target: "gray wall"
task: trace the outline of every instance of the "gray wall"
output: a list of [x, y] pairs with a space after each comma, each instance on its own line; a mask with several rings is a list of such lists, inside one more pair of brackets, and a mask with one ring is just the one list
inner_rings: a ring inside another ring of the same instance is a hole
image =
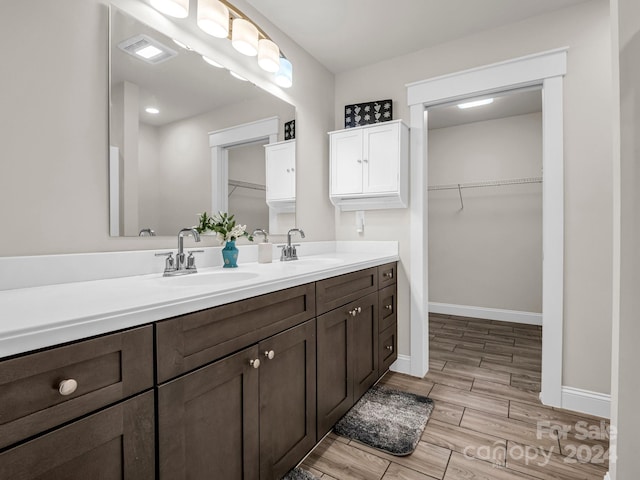
[[[458, 190], [433, 191], [429, 193], [428, 257], [429, 261], [429, 302], [532, 312], [542, 312], [542, 189], [540, 184], [527, 184], [462, 190], [464, 206], [462, 210]], [[428, 154], [429, 158], [428, 173], [431, 185], [454, 184], [542, 176], [542, 118], [539, 112], [429, 131]]]
[[[611, 70], [611, 45], [608, 0], [595, 0], [586, 3], [476, 34], [376, 64], [336, 75], [335, 115], [334, 128], [343, 128], [343, 105], [386, 98], [393, 98], [394, 118], [409, 121], [409, 112], [406, 103], [406, 84], [412, 82], [548, 50], [568, 46], [568, 72], [564, 79], [564, 118], [565, 184], [564, 346], [563, 385], [606, 393], [610, 392], [611, 352], [612, 213], [611, 118], [612, 89]], [[353, 212], [336, 213], [336, 235], [339, 240], [360, 238], [366, 240], [399, 239], [402, 264], [399, 280], [399, 354], [410, 354], [409, 303], [407, 275], [412, 261], [408, 246], [409, 210], [382, 210], [367, 213], [364, 235], [358, 235], [353, 226], [355, 221]]]
[[635, 0], [612, 0], [614, 59], [620, 63], [614, 70], [617, 88], [615, 103], [620, 108], [615, 111], [614, 122], [615, 141], [614, 212], [615, 251], [614, 274], [612, 404], [612, 427], [615, 434], [612, 439], [611, 460], [610, 468], [612, 480], [624, 480], [637, 478], [640, 471], [640, 458], [637, 451], [640, 416], [638, 412], [638, 399], [640, 395], [640, 378], [638, 374], [640, 327], [639, 317], [640, 307], [639, 289], [640, 285], [640, 195], [640, 167], [638, 159], [640, 136], [640, 4]]

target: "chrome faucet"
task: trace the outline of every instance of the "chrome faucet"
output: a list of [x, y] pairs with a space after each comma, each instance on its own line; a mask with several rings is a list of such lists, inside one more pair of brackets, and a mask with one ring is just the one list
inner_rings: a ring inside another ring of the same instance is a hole
[[197, 273], [197, 269], [195, 263], [194, 253], [200, 253], [205, 250], [192, 250], [188, 252], [188, 256], [184, 254], [183, 240], [185, 236], [193, 235], [195, 242], [200, 242], [200, 236], [196, 229], [192, 228], [183, 228], [178, 234], [178, 249], [174, 263], [173, 252], [156, 253], [156, 256], [166, 256], [165, 268], [163, 276], [173, 276]]
[[298, 260], [296, 248], [300, 244], [292, 244], [291, 241], [292, 234], [296, 233], [300, 234], [301, 238], [305, 238], [304, 230], [297, 228], [293, 228], [288, 231], [287, 236], [287, 244], [279, 246], [282, 250], [280, 261], [287, 261]]

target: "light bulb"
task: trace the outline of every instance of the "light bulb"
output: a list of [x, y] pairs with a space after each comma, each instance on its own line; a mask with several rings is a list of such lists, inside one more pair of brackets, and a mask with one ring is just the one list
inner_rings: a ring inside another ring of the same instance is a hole
[[205, 32], [217, 38], [227, 38], [229, 31], [229, 9], [218, 0], [198, 0], [197, 21], [197, 25]]
[[292, 85], [292, 63], [287, 59], [281, 56], [280, 61], [280, 67], [278, 71], [275, 75], [275, 83], [280, 86], [284, 88], [290, 88]]
[[237, 18], [233, 20], [232, 27], [232, 44], [235, 49], [241, 53], [248, 56], [253, 56], [257, 55], [258, 49], [258, 31], [255, 25], [245, 19]]
[[278, 46], [272, 41], [268, 39], [260, 39], [258, 45], [258, 65], [264, 70], [273, 73], [278, 72], [280, 64], [279, 62], [280, 54]]

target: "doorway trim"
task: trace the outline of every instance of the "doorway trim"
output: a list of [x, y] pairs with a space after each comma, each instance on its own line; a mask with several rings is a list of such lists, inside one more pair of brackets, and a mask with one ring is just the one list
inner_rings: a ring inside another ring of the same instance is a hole
[[268, 144], [278, 142], [279, 122], [279, 117], [275, 116], [256, 121], [227, 128], [209, 133], [209, 146], [211, 150], [211, 157], [212, 165], [211, 174], [212, 196], [211, 200], [213, 213], [220, 211], [224, 212], [228, 211], [228, 148], [261, 140], [268, 140]]
[[411, 294], [410, 305], [411, 375], [422, 377], [428, 370], [429, 347], [428, 324], [428, 200], [427, 194], [428, 176], [427, 135], [428, 117], [427, 108], [442, 103], [534, 85], [542, 86], [543, 156], [543, 293], [542, 309], [543, 327], [541, 400], [545, 405], [562, 406], [563, 329], [564, 172], [563, 139], [563, 77], [566, 73], [567, 48], [565, 47], [421, 81], [407, 85], [407, 96], [410, 113], [411, 148], [410, 153], [411, 182], [410, 195], [410, 245], [411, 265], [410, 276]]

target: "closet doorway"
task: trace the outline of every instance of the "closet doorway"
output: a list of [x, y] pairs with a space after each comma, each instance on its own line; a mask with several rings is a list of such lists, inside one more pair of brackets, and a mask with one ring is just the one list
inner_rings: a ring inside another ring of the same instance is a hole
[[540, 398], [545, 405], [562, 407], [563, 324], [564, 240], [563, 91], [563, 78], [567, 70], [567, 47], [420, 81], [407, 85], [407, 97], [410, 110], [410, 168], [412, 173], [410, 183], [410, 249], [411, 267], [409, 273], [411, 289], [410, 316], [410, 334], [411, 352], [409, 374], [422, 377], [428, 369], [429, 348], [428, 303], [429, 296], [428, 273], [428, 161], [428, 109], [432, 106], [527, 87], [540, 86], [542, 90], [543, 231], [542, 306], [542, 374]]
[[428, 242], [429, 312], [433, 313], [542, 325], [542, 102], [540, 86], [494, 94], [428, 107]]

